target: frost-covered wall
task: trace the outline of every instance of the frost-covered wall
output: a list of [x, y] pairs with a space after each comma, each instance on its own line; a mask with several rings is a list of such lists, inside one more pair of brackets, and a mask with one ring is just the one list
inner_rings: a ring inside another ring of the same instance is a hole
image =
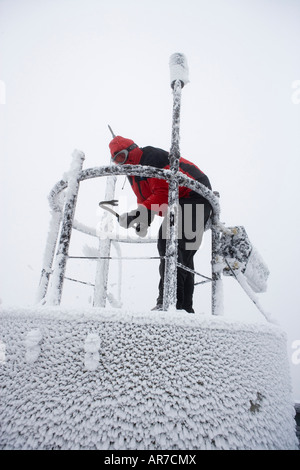
[[231, 322], [223, 318], [174, 312], [143, 312], [139, 314], [96, 308], [83, 311], [69, 311], [56, 307], [38, 309], [9, 309], [0, 313], [0, 342], [1, 346], [0, 367], [0, 448], [9, 449], [256, 449], [297, 449], [297, 443], [285, 335], [275, 325]]

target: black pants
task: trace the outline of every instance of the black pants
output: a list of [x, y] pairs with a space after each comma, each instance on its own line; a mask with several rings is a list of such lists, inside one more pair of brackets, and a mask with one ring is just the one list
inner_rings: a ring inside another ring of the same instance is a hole
[[[211, 205], [202, 197], [196, 198], [187, 198], [179, 200], [180, 208], [178, 242], [178, 262], [191, 269], [194, 269], [194, 256], [201, 244], [205, 225], [209, 218], [211, 211]], [[189, 272], [182, 268], [177, 267], [177, 297], [176, 308], [185, 310], [190, 313], [193, 313], [194, 274]], [[166, 251], [166, 219], [164, 219], [159, 231], [157, 247], [160, 256], [164, 258]], [[159, 285], [159, 295], [157, 299], [157, 305], [163, 305], [164, 280], [165, 266], [165, 260], [161, 258], [159, 269], [160, 278]]]

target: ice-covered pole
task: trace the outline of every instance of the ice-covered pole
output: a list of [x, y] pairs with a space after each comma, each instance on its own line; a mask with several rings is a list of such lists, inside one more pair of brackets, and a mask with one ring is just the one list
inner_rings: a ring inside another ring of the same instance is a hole
[[167, 311], [169, 307], [176, 307], [177, 291], [177, 256], [178, 248], [177, 244], [178, 224], [178, 181], [177, 176], [179, 169], [180, 147], [179, 148], [180, 134], [180, 119], [181, 97], [181, 91], [183, 87], [188, 81], [188, 68], [186, 59], [184, 55], [180, 53], [173, 53], [170, 58], [170, 82], [173, 92], [173, 106], [172, 129], [172, 135], [170, 152], [169, 156], [170, 168], [173, 177], [169, 179], [168, 213], [167, 215], [168, 219], [167, 230], [165, 270], [164, 285], [164, 290], [163, 309]]
[[212, 223], [211, 230], [212, 233], [211, 238], [211, 246], [212, 258], [211, 262], [212, 268], [212, 315], [223, 315], [223, 288], [222, 277], [221, 275], [224, 267], [222, 258], [220, 256], [220, 231], [218, 225], [218, 216], [214, 215], [212, 219]]
[[[107, 293], [107, 288], [109, 269], [109, 259], [111, 247], [111, 239], [108, 235], [104, 238], [100, 237], [99, 242], [99, 253], [102, 258], [97, 263], [97, 267], [95, 281], [94, 298], [93, 305], [96, 307], [105, 307], [106, 303]], [[107, 201], [114, 199], [116, 182], [117, 178], [116, 175], [112, 175], [107, 178], [106, 186], [105, 199]], [[113, 216], [105, 210], [101, 220], [101, 227], [105, 227], [105, 225], [108, 225]]]
[[63, 214], [61, 231], [54, 263], [50, 295], [47, 299], [47, 303], [51, 305], [59, 305], [61, 300], [65, 273], [73, 224], [80, 181], [80, 175], [85, 157], [84, 153], [78, 150], [74, 150], [72, 157], [72, 162], [71, 167], [68, 173], [68, 185], [66, 193]]
[[44, 255], [43, 264], [37, 296], [37, 301], [38, 303], [43, 301], [46, 295], [48, 287], [50, 277], [52, 270], [52, 265], [54, 257], [56, 245], [60, 227], [62, 216], [61, 211], [57, 208], [52, 210], [52, 214], [46, 243], [46, 247]]

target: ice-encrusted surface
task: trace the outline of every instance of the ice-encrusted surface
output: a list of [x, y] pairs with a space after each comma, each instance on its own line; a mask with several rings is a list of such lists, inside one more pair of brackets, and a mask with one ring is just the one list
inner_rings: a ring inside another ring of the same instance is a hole
[[297, 449], [297, 443], [285, 335], [278, 327], [269, 324], [239, 323], [205, 315], [190, 315], [177, 312], [158, 313], [148, 312], [134, 313], [110, 309], [64, 310], [58, 307], [32, 309], [7, 309], [0, 312], [0, 342], [4, 346], [0, 366], [0, 448], [5, 449], [278, 449]]

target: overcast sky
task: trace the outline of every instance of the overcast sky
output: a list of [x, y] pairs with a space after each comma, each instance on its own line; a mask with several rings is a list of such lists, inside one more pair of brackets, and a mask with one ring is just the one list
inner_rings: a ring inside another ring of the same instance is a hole
[[[126, 0], [0, 0], [0, 146], [1, 156], [0, 189], [1, 193], [0, 294], [3, 305], [32, 305], [35, 301], [50, 217], [47, 197], [50, 190], [69, 168], [73, 151], [76, 147], [86, 153], [85, 168], [108, 164], [110, 135], [106, 124], [111, 125], [115, 133], [132, 139], [141, 146], [152, 145], [169, 150], [171, 141], [172, 96], [169, 80], [169, 56], [175, 52], [185, 53], [190, 71], [190, 82], [182, 91], [181, 128], [181, 155], [195, 162], [210, 178], [213, 188], [221, 193], [221, 220], [229, 226], [244, 225], [252, 242], [269, 266], [270, 274], [267, 293], [259, 295], [261, 302], [288, 334], [288, 351], [293, 379], [294, 398], [300, 400], [300, 364], [296, 364], [300, 345], [299, 233], [300, 107], [300, 0]], [[157, 265], [155, 261], [131, 261], [123, 267], [123, 302], [129, 308], [152, 308], [157, 295]], [[94, 228], [100, 217], [98, 203], [104, 196], [105, 178], [82, 182], [76, 218]], [[224, 279], [225, 317], [261, 318], [260, 313], [233, 279]], [[65, 302], [91, 302], [92, 288], [76, 286], [76, 297], [69, 282], [66, 287]], [[197, 312], [210, 313], [210, 287], [196, 287], [195, 304]], [[196, 270], [210, 274], [209, 257], [210, 241], [207, 233], [203, 245], [196, 259]], [[95, 264], [73, 262], [78, 277], [93, 280]], [[124, 177], [119, 177], [116, 197], [134, 204], [128, 183], [122, 190]], [[95, 246], [95, 242], [73, 235], [74, 253], [82, 255], [82, 243]], [[156, 256], [156, 246], [150, 245], [146, 252]]]

